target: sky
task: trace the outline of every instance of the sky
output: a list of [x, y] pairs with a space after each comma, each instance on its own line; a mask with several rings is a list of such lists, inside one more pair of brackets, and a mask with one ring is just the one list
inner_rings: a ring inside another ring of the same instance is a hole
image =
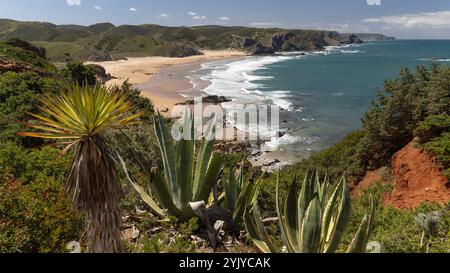
[[0, 18], [28, 21], [43, 21], [59, 24], [71, 24], [88, 25], [103, 22], [110, 22], [116, 25], [127, 24], [142, 24], [149, 23], [170, 26], [188, 26], [214, 24], [237, 26], [321, 29], [334, 30], [342, 32], [362, 32], [381, 33], [394, 36], [398, 38], [450, 39], [450, 0], [276, 0], [228, 0], [224, 1], [214, 0], [0, 0]]

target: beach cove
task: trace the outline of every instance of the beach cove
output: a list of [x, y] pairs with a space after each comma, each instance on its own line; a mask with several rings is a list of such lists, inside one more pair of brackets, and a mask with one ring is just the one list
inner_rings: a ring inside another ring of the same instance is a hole
[[181, 58], [157, 57], [131, 57], [126, 60], [99, 62], [92, 62], [90, 63], [101, 65], [113, 78], [105, 84], [108, 86], [120, 85], [126, 81], [142, 91], [143, 96], [149, 98], [157, 109], [169, 113], [173, 106], [186, 100], [181, 94], [188, 94], [193, 96], [201, 94], [192, 90], [192, 85], [188, 77], [191, 72], [200, 68], [202, 63], [223, 60], [232, 60], [242, 58], [248, 55], [244, 52], [231, 50], [219, 50], [217, 51], [202, 51], [203, 55], [193, 56]]

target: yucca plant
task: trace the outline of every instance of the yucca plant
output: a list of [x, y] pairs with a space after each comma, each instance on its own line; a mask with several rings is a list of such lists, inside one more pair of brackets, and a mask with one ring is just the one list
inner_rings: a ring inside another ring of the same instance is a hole
[[218, 182], [218, 177], [222, 168], [222, 160], [221, 156], [214, 152], [215, 132], [215, 125], [214, 120], [210, 121], [204, 134], [204, 140], [198, 148], [195, 138], [195, 131], [193, 118], [190, 111], [186, 111], [182, 119], [182, 125], [180, 126], [181, 140], [175, 141], [171, 135], [164, 119], [158, 112], [155, 117], [154, 128], [159, 144], [164, 170], [155, 169], [150, 173], [148, 173], [149, 181], [147, 189], [134, 181], [129, 175], [124, 162], [122, 161], [124, 169], [131, 184], [140, 195], [143, 201], [147, 203], [154, 212], [163, 217], [168, 215], [176, 217], [182, 221], [186, 221], [195, 216], [191, 204], [197, 202], [202, 202], [207, 203], [212, 191], [213, 185]]
[[[296, 179], [294, 178], [283, 209], [280, 205], [279, 186], [279, 176], [277, 181], [276, 200], [277, 212], [283, 241], [287, 252], [292, 253], [332, 253], [336, 252], [348, 223], [351, 212], [351, 204], [348, 186], [344, 177], [335, 187], [330, 185], [327, 177], [321, 182], [317, 173], [306, 175], [301, 189], [299, 192]], [[244, 216], [245, 226], [250, 237], [262, 252], [277, 252], [275, 247], [262, 222], [261, 216], [256, 201], [251, 212], [247, 211]], [[366, 251], [366, 247], [373, 227], [375, 206], [372, 200], [371, 216], [365, 216], [347, 252], [352, 253], [361, 253]]]
[[105, 142], [103, 135], [106, 130], [119, 128], [134, 123], [141, 113], [129, 115], [133, 110], [133, 106], [129, 102], [126, 95], [118, 92], [112, 92], [102, 86], [92, 86], [86, 85], [82, 87], [77, 86], [68, 86], [58, 95], [49, 95], [41, 100], [41, 105], [38, 106], [44, 115], [31, 114], [37, 121], [26, 125], [36, 130], [36, 132], [26, 132], [18, 134], [23, 136], [54, 140], [59, 144], [65, 146], [64, 153], [74, 147], [75, 154], [69, 175], [65, 185], [65, 191], [68, 197], [72, 199], [75, 206], [86, 218], [87, 251], [93, 253], [114, 253], [122, 251], [121, 232], [121, 218], [119, 205], [121, 190], [116, 171], [116, 162], [109, 147]]
[[238, 224], [242, 223], [243, 219], [243, 215], [246, 210], [252, 207], [253, 202], [255, 194], [257, 193], [257, 189], [263, 178], [261, 178], [254, 182], [251, 182], [245, 179], [243, 162], [240, 167], [237, 171], [233, 171], [230, 167], [228, 178], [223, 180], [224, 194], [224, 198], [226, 202], [226, 208], [232, 212], [232, 219], [234, 224]]

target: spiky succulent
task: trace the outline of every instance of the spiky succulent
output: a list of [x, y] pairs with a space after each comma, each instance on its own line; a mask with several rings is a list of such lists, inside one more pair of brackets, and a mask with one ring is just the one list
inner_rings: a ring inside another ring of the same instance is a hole
[[[194, 216], [190, 203], [195, 202], [203, 201], [207, 203], [213, 187], [217, 182], [222, 166], [222, 157], [214, 152], [215, 132], [215, 123], [211, 121], [204, 135], [205, 138], [199, 148], [196, 145], [194, 124], [192, 115], [189, 110], [185, 112], [180, 129], [180, 133], [185, 137], [175, 142], [163, 118], [159, 113], [155, 116], [154, 129], [158, 140], [164, 168], [163, 171], [157, 170], [148, 173], [149, 179], [148, 190], [137, 183], [128, 175], [128, 179], [132, 185], [140, 195], [143, 201], [147, 203], [155, 213], [164, 217], [168, 215], [177, 217], [182, 220], [187, 220]], [[125, 171], [128, 174], [124, 162], [122, 162]]]
[[236, 224], [242, 223], [243, 219], [243, 215], [245, 211], [253, 205], [254, 197], [257, 192], [258, 187], [262, 180], [261, 178], [256, 181], [251, 182], [245, 179], [243, 162], [240, 167], [237, 171], [233, 171], [230, 167], [229, 173], [229, 177], [227, 179], [223, 179], [224, 192], [224, 196], [226, 201], [226, 208], [232, 212], [232, 221]]
[[[296, 178], [293, 179], [284, 207], [281, 208], [279, 190], [279, 176], [277, 183], [276, 201], [277, 211], [283, 241], [286, 247], [286, 251], [290, 253], [332, 253], [336, 252], [348, 223], [351, 211], [351, 201], [345, 177], [334, 187], [330, 186], [327, 177], [321, 182], [317, 173], [310, 176], [306, 174], [301, 190], [298, 190]], [[264, 227], [256, 201], [253, 206], [252, 212], [247, 211], [244, 216], [245, 225], [250, 237], [262, 252], [277, 252], [275, 247]], [[374, 219], [374, 205], [372, 201], [372, 210], [370, 216], [364, 218], [351, 244], [348, 248], [348, 252], [364, 252], [373, 227]]]

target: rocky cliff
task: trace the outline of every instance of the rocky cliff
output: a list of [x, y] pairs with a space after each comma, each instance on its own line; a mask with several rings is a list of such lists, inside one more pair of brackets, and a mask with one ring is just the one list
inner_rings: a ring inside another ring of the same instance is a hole
[[327, 46], [336, 46], [350, 44], [356, 44], [365, 43], [357, 35], [353, 34], [344, 35], [337, 32], [321, 31], [308, 33], [302, 32], [301, 33], [293, 31], [280, 31], [274, 34], [258, 35], [255, 37], [242, 37], [238, 35], [234, 35], [233, 38], [235, 40], [234, 44], [240, 48], [248, 51], [252, 54], [258, 55], [259, 54], [272, 54], [276, 52], [293, 51], [309, 51], [322, 50]]

